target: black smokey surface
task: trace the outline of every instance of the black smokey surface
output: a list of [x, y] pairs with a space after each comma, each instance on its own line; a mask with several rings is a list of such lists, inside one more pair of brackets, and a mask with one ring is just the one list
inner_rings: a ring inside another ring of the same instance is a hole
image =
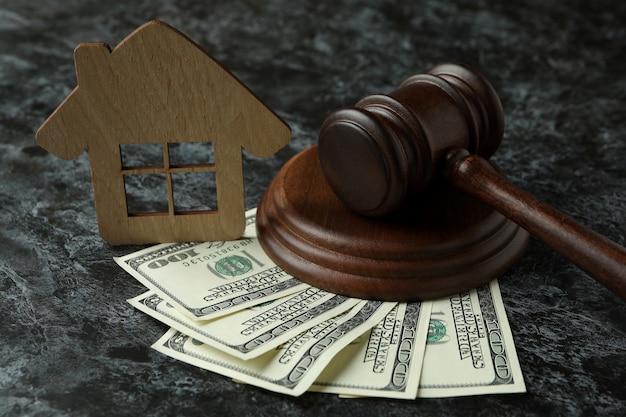
[[429, 415], [620, 416], [626, 414], [626, 304], [534, 238], [524, 256], [500, 281], [527, 387], [527, 394], [407, 401], [372, 399], [340, 399], [333, 395], [313, 394], [292, 398], [235, 383], [226, 378], [167, 358], [148, 348], [167, 328], [128, 306], [125, 300], [142, 292], [142, 287], [115, 264], [111, 257], [133, 252], [138, 247], [112, 247], [103, 242], [97, 233], [87, 154], [71, 161], [60, 160], [39, 148], [34, 141], [35, 130], [75, 86], [72, 50], [81, 41], [102, 41], [115, 46], [136, 27], [153, 18], [164, 20], [187, 34], [236, 75], [291, 125], [292, 143], [273, 157], [262, 161], [244, 152], [247, 208], [255, 206], [276, 172], [293, 154], [315, 143], [319, 125], [329, 112], [369, 94], [390, 92], [405, 78], [443, 61], [461, 61], [479, 68], [495, 86], [503, 102], [507, 125], [503, 144], [494, 158], [514, 183], [624, 246], [626, 239], [626, 3], [607, 1], [348, 1], [118, 1], [0, 1], [0, 345], [0, 415], [17, 416], [235, 415], [239, 416], [318, 415], [400, 416]]

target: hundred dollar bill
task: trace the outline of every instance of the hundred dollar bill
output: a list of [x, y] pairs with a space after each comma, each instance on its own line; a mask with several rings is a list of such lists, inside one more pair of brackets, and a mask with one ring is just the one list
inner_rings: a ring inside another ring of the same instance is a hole
[[118, 264], [140, 282], [173, 305], [182, 313], [192, 320], [206, 320], [224, 315], [303, 290], [309, 286], [289, 275], [274, 263], [265, 253], [253, 233], [254, 228], [252, 211], [247, 213], [247, 227], [245, 237], [239, 240], [215, 242], [161, 244], [115, 259]]
[[343, 395], [411, 399], [416, 398], [427, 335], [431, 306], [431, 302], [414, 302], [410, 303], [400, 303], [379, 323], [342, 350], [319, 376], [309, 390], [313, 391], [335, 393]]
[[526, 390], [509, 325], [497, 281], [495, 280], [474, 290], [433, 301], [428, 339], [417, 397], [444, 397], [501, 393], [520, 393]]
[[230, 315], [207, 321], [193, 321], [181, 314], [170, 304], [152, 291], [143, 294], [127, 301], [133, 306], [162, 322], [192, 337], [198, 341], [208, 344], [236, 357], [248, 359], [258, 356], [278, 346], [284, 342], [321, 322], [334, 317], [350, 309], [357, 304], [360, 300], [330, 293], [320, 289], [310, 287], [300, 292], [239, 311]]
[[227, 354], [213, 347], [198, 341], [174, 329], [169, 331], [153, 345], [155, 349], [171, 357], [243, 382], [276, 392], [297, 396], [305, 392], [337, 353], [365, 331], [374, 326], [394, 307], [395, 303], [372, 301], [360, 301], [357, 305], [347, 312], [321, 323], [293, 338], [277, 348], [258, 357], [246, 361]]

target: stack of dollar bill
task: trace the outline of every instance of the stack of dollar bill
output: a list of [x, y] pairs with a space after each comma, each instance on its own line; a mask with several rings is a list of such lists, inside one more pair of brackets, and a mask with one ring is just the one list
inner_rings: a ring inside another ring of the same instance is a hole
[[245, 235], [237, 241], [193, 243], [162, 244], [116, 259], [117, 263], [148, 288], [146, 292], [128, 301], [136, 308], [171, 327], [152, 347], [171, 357], [231, 378], [236, 381], [295, 396], [311, 391], [333, 393], [348, 397], [370, 396], [407, 399], [500, 393], [525, 392], [525, 387], [498, 285], [496, 281], [477, 289], [434, 301], [399, 303], [357, 299], [330, 293], [310, 286], [287, 274], [269, 259], [256, 239], [254, 223], [255, 211], [249, 211]]

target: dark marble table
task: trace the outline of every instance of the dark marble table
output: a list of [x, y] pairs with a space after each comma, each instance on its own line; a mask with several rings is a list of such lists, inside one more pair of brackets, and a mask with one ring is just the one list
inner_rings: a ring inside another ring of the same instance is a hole
[[426, 70], [440, 61], [455, 60], [476, 66], [492, 81], [503, 101], [507, 124], [504, 142], [495, 159], [507, 172], [513, 182], [622, 245], [626, 244], [626, 3], [607, 0], [581, 1], [512, 0], [508, 1], [265, 1], [69, 1], [65, 2], [0, 0], [0, 416], [82, 416], [319, 415], [400, 416], [425, 415], [626, 416], [626, 304], [534, 238], [522, 259], [501, 278], [501, 286], [528, 390], [527, 394], [405, 401], [377, 399], [340, 399], [335, 396], [309, 393], [297, 399], [234, 383], [229, 379], [167, 358], [149, 347], [167, 328], [134, 309], [125, 300], [141, 292], [143, 288], [113, 262], [112, 257], [135, 251], [138, 247], [112, 247], [102, 241], [97, 233], [87, 154], [74, 161], [62, 161], [35, 146], [34, 131], [75, 85], [72, 49], [80, 41], [103, 41], [115, 46], [137, 26], [156, 17], [182, 29], [232, 71], [290, 124], [294, 136], [289, 146], [267, 161], [245, 155], [246, 205], [253, 208], [280, 166], [296, 152], [315, 143], [319, 125], [328, 112], [370, 93], [391, 91], [406, 76]]

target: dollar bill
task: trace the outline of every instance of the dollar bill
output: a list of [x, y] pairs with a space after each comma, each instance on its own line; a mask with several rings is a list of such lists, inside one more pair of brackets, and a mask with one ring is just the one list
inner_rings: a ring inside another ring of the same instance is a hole
[[232, 356], [172, 328], [152, 346], [156, 350], [177, 359], [249, 384], [273, 391], [295, 396], [300, 395], [306, 391], [337, 353], [359, 336], [382, 320], [396, 304], [387, 302], [373, 301], [360, 301], [357, 305], [347, 312], [321, 323], [293, 338], [277, 348], [258, 357], [246, 361]]
[[163, 298], [151, 291], [129, 300], [130, 304], [160, 321], [192, 337], [196, 340], [217, 348], [233, 356], [245, 359], [251, 359], [277, 347], [294, 336], [326, 320], [334, 317], [354, 307], [360, 300], [330, 293], [320, 289], [309, 287], [303, 291], [212, 320], [204, 321], [194, 321], [181, 314]]
[[412, 302], [410, 303], [400, 303], [379, 323], [342, 350], [329, 364], [309, 389], [313, 391], [335, 393], [345, 396], [363, 396], [408, 399], [416, 399], [428, 329], [431, 307], [431, 302]]
[[254, 233], [253, 211], [247, 213], [248, 223], [244, 237], [238, 240], [217, 242], [161, 244], [115, 259], [121, 267], [148, 288], [173, 305], [183, 314], [193, 320], [205, 320], [214, 318], [303, 290], [309, 286], [289, 275], [274, 263], [264, 252]]
[[504, 306], [497, 281], [495, 280], [490, 283], [470, 291], [433, 301], [428, 337], [418, 392], [418, 397], [444, 397], [501, 393], [520, 393], [526, 390]]

